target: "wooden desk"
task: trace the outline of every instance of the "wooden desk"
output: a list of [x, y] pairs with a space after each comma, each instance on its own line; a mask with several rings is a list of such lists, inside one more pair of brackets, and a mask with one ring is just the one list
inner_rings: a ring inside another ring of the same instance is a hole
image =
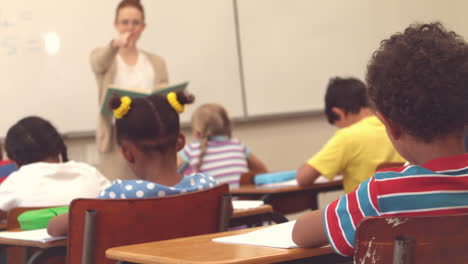
[[[240, 209], [234, 210], [233, 214], [231, 217], [231, 225], [236, 226], [245, 224], [260, 223], [265, 219], [268, 220], [269, 215], [273, 211], [271, 205], [263, 205], [256, 208], [246, 209]], [[45, 250], [50, 250], [54, 248], [67, 247], [67, 239], [63, 239], [50, 242], [44, 243], [33, 241], [29, 241], [13, 239], [0, 238], [0, 248], [5, 248], [15, 246], [21, 247], [25, 250], [24, 254], [29, 256], [29, 248], [37, 248]], [[53, 254], [51, 252], [47, 252], [48, 256], [53, 256], [57, 251], [54, 251]], [[20, 231], [20, 229], [14, 229], [8, 231]], [[42, 255], [39, 255], [43, 258], [44, 252], [40, 251]], [[62, 251], [58, 251], [58, 254], [62, 254]], [[39, 256], [37, 252], [35, 255]]]
[[244, 217], [252, 216], [257, 215], [272, 213], [273, 211], [272, 206], [270, 205], [265, 204], [260, 206], [259, 207], [246, 209], [235, 209], [233, 212], [233, 216], [232, 214], [231, 219], [236, 219]]
[[[50, 248], [57, 247], [66, 246], [67, 242], [67, 239], [63, 239], [49, 242], [45, 243], [34, 241], [19, 240], [17, 239], [0, 238], [0, 246], [19, 246], [24, 247], [45, 248]], [[15, 229], [13, 230], [9, 230], [9, 232], [22, 231], [19, 229]]]
[[[25, 263], [41, 263], [42, 260], [46, 259], [56, 261], [63, 262], [66, 253], [67, 239], [63, 239], [49, 242], [45, 243], [33, 241], [29, 241], [13, 239], [0, 238], [0, 249], [4, 248], [15, 247], [21, 247], [17, 249], [22, 249]], [[14, 230], [9, 230], [10, 232], [19, 231], [21, 229], [12, 229]], [[10, 263], [10, 254], [8, 254], [8, 263]], [[14, 262], [18, 260], [15, 257], [13, 261]], [[62, 257], [63, 259], [57, 259]]]
[[271, 205], [265, 204], [255, 208], [245, 209], [236, 209], [234, 210], [230, 220], [230, 227], [245, 225], [260, 225], [264, 221], [269, 221], [274, 220], [273, 213], [273, 209]]
[[196, 264], [200, 263], [215, 264], [228, 264], [275, 263], [300, 259], [309, 258], [335, 260], [344, 258], [335, 254], [330, 246], [319, 248], [312, 248], [306, 249], [302, 248], [288, 249], [284, 249], [244, 245], [229, 244], [213, 242], [212, 238], [241, 234], [258, 228], [226, 232], [176, 239], [119, 247], [111, 248], [106, 251], [106, 257], [111, 259], [136, 263], [153, 264], [178, 264], [187, 263]]
[[[59, 247], [67, 245], [67, 239], [63, 239], [45, 243], [33, 241], [28, 241], [24, 240], [1, 238], [0, 236], [0, 246], [18, 246], [25, 247], [46, 248]], [[230, 217], [233, 219], [238, 219], [251, 216], [256, 216], [264, 214], [272, 213], [272, 207], [269, 205], [263, 205], [257, 208], [245, 209], [238, 209], [234, 210], [233, 215]], [[19, 229], [12, 229], [14, 230], [9, 230], [9, 232], [22, 231]]]
[[319, 193], [334, 190], [342, 190], [343, 188], [341, 179], [340, 181], [334, 181], [306, 186], [302, 187], [297, 185], [293, 186], [281, 186], [269, 187], [258, 185], [244, 185], [229, 191], [234, 196], [244, 197], [248, 199], [259, 199], [263, 200], [265, 204], [269, 204], [273, 206], [273, 210], [282, 214], [287, 214], [299, 212], [307, 209], [318, 210], [318, 200], [317, 198]]

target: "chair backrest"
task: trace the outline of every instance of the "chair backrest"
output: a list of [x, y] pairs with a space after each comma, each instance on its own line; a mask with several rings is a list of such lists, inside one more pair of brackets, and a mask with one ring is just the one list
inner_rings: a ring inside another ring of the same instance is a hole
[[354, 259], [356, 263], [361, 263], [384, 264], [388, 263], [409, 264], [454, 263], [468, 263], [468, 228], [466, 228], [468, 221], [468, 214], [462, 215], [430, 216], [394, 217], [373, 217], [365, 218], [359, 223], [356, 231], [355, 250]]
[[69, 215], [68, 249], [67, 264], [96, 263], [114, 263], [114, 261], [105, 258], [105, 250], [112, 247], [204, 234], [218, 232], [220, 224], [227, 226], [232, 208], [222, 201], [228, 201], [230, 206], [229, 186], [225, 184], [216, 187], [201, 191], [185, 194], [159, 198], [127, 199], [77, 199], [72, 202]]
[[385, 162], [380, 164], [376, 167], [376, 171], [377, 171], [388, 168], [400, 167], [404, 166], [405, 163], [401, 162]]

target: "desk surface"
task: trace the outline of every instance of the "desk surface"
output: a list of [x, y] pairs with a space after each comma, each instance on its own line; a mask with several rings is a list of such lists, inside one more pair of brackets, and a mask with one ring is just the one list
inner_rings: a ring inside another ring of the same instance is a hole
[[152, 264], [176, 264], [187, 263], [196, 264], [200, 263], [215, 264], [231, 264], [272, 263], [291, 260], [324, 255], [334, 254], [332, 248], [328, 246], [320, 248], [306, 248], [284, 249], [245, 245], [230, 244], [213, 242], [212, 238], [234, 235], [252, 231], [258, 228], [226, 232], [176, 239], [112, 248], [106, 251], [106, 256], [111, 259], [137, 263]]
[[318, 192], [328, 190], [338, 189], [342, 188], [342, 179], [337, 181], [333, 181], [305, 186], [292, 185], [288, 186], [271, 186], [273, 187], [258, 185], [243, 185], [238, 188], [231, 189], [230, 193], [234, 195], [247, 194], [272, 194], [293, 192], [306, 191], [316, 191]]
[[[67, 239], [63, 239], [55, 241], [45, 243], [33, 241], [29, 241], [13, 239], [0, 238], [0, 245], [19, 246], [27, 247], [48, 248], [56, 247], [61, 246], [66, 246], [67, 242]], [[236, 209], [233, 213], [232, 218], [240, 218], [249, 216], [258, 215], [264, 214], [272, 212], [272, 207], [269, 205], [263, 205], [256, 208], [244, 209]], [[20, 231], [20, 229], [16, 229], [14, 230], [8, 230], [11, 231]]]
[[232, 215], [231, 218], [239, 218], [257, 215], [261, 215], [271, 213], [273, 212], [272, 206], [270, 205], [265, 204], [260, 206], [259, 207], [246, 209], [236, 209], [234, 210]]

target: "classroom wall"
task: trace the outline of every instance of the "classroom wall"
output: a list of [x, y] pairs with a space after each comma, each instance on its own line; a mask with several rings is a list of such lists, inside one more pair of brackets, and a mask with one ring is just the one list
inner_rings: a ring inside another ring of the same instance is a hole
[[[294, 169], [301, 165], [311, 156], [315, 153], [320, 150], [321, 146], [332, 136], [336, 128], [328, 124], [324, 115], [320, 113], [311, 114], [306, 116], [281, 117], [269, 120], [260, 120], [238, 123], [234, 124], [234, 136], [242, 140], [251, 148], [252, 152], [264, 161], [270, 170], [285, 170]], [[70, 158], [78, 161], [82, 161], [94, 164], [98, 164], [98, 155], [95, 149], [94, 138], [90, 136], [78, 138], [70, 138], [66, 139], [66, 143], [69, 149], [69, 154]], [[190, 129], [186, 127], [183, 131], [187, 137], [187, 142], [191, 142]]]
[[[321, 148], [324, 143], [334, 134], [336, 128], [328, 124], [324, 115], [320, 113], [317, 113], [304, 116], [292, 116], [279, 118], [275, 118], [268, 120], [259, 120], [240, 123], [235, 124], [233, 129], [234, 135], [243, 141], [251, 148], [252, 152], [264, 161], [270, 170], [288, 170], [297, 168]], [[66, 139], [66, 143], [69, 149], [69, 155], [71, 159], [96, 164], [98, 155], [96, 151], [93, 137], [87, 136], [88, 137], [72, 138]], [[318, 199], [320, 208], [324, 208], [328, 203], [338, 198], [343, 193], [340, 191], [334, 191], [319, 194]], [[187, 142], [191, 142], [190, 129], [186, 128], [182, 130], [187, 136]], [[295, 220], [301, 213], [286, 216], [291, 220]]]

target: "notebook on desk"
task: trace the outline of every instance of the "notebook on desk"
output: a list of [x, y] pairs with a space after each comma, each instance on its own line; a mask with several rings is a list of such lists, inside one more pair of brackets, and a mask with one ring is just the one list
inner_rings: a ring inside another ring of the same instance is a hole
[[45, 243], [68, 238], [65, 236], [57, 237], [53, 237], [48, 234], [46, 229], [38, 229], [36, 230], [26, 231], [10, 232], [6, 231], [4, 232], [0, 232], [0, 238], [11, 239], [19, 240], [32, 241]]
[[292, 232], [295, 222], [296, 221], [292, 221], [281, 224], [273, 225], [271, 226], [243, 234], [212, 239], [215, 242], [223, 243], [240, 244], [269, 247], [282, 248], [297, 248], [298, 246], [293, 242], [292, 237]]
[[232, 201], [233, 209], [239, 209], [237, 210], [246, 209], [250, 209], [259, 207], [263, 205], [265, 203], [261, 200], [234, 200], [236, 201]]

